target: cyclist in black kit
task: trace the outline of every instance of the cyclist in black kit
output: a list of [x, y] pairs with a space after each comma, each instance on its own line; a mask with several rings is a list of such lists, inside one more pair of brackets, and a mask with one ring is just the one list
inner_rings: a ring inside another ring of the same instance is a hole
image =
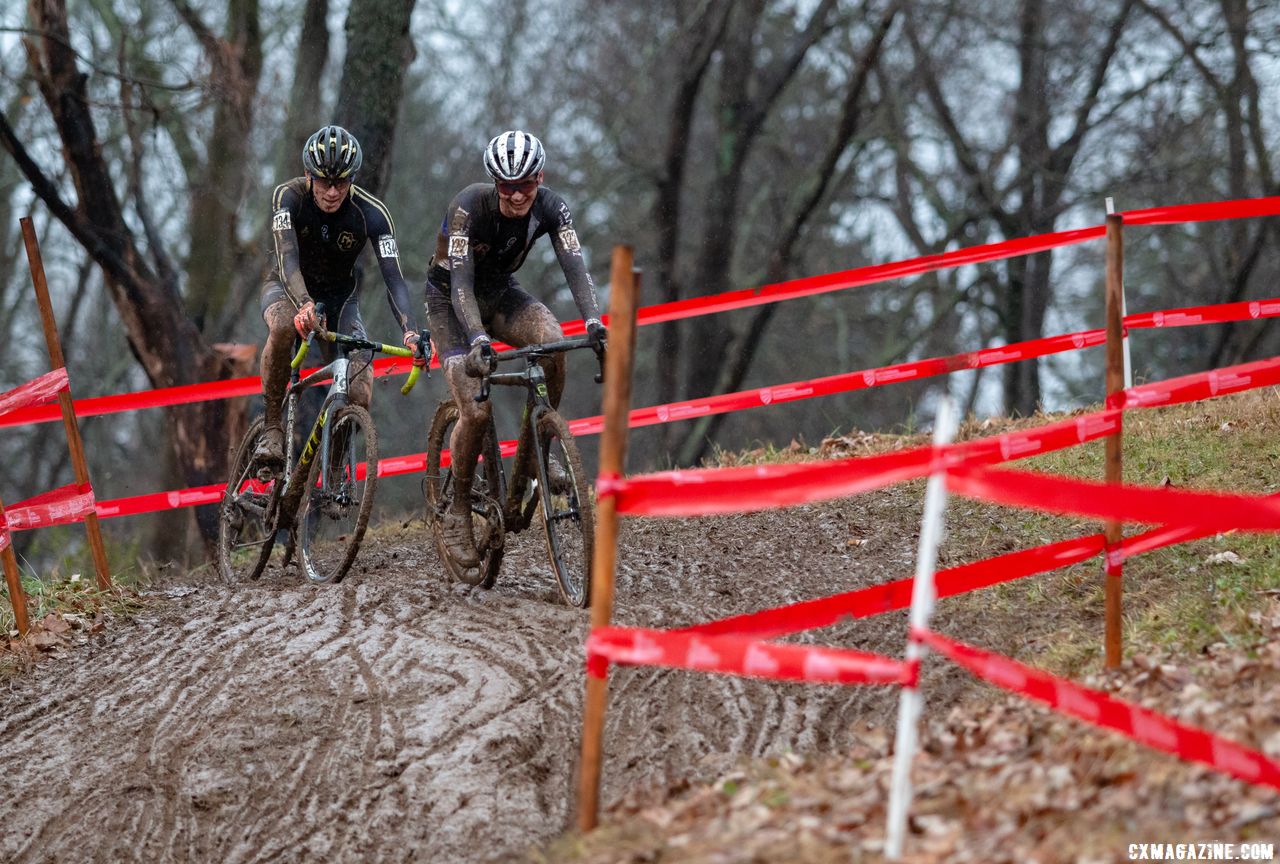
[[[409, 291], [401, 272], [392, 219], [383, 203], [352, 182], [363, 160], [359, 142], [341, 126], [325, 126], [310, 136], [302, 151], [304, 175], [277, 186], [272, 196], [272, 227], [276, 259], [261, 289], [261, 310], [270, 331], [260, 359], [265, 402], [265, 429], [254, 455], [260, 467], [279, 471], [284, 462], [281, 405], [288, 380], [295, 333], [302, 338], [325, 323], [316, 317], [315, 302], [323, 303], [335, 331], [366, 338], [358, 308], [354, 265], [366, 242], [372, 243], [394, 318], [403, 331], [403, 345], [415, 350], [415, 365], [425, 366], [429, 359], [429, 337], [419, 335], [410, 306]], [[372, 358], [368, 351], [351, 354], [357, 372], [349, 381], [349, 396], [352, 402], [368, 409], [372, 390]], [[333, 358], [334, 344], [320, 342], [326, 362]]]
[[[523, 290], [514, 276], [538, 238], [548, 234], [590, 338], [603, 344], [607, 335], [568, 206], [557, 192], [542, 186], [545, 152], [539, 139], [522, 131], [507, 131], [490, 141], [484, 152], [485, 169], [495, 182], [469, 185], [454, 197], [443, 220], [426, 285], [428, 317], [451, 393], [460, 411], [450, 446], [454, 488], [452, 509], [444, 518], [443, 536], [451, 554], [467, 567], [479, 563], [471, 526], [470, 494], [479, 448], [491, 409], [489, 402], [477, 403], [478, 378], [492, 370], [496, 361], [489, 335], [517, 347], [564, 338], [559, 323], [548, 308]], [[544, 360], [550, 402], [559, 406], [566, 372], [563, 353]]]

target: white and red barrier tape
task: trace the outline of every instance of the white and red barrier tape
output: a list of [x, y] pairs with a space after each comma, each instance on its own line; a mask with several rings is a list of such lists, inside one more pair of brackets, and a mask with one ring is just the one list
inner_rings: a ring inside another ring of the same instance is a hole
[[57, 396], [60, 391], [68, 387], [68, 377], [65, 366], [51, 371], [7, 392], [0, 396], [0, 418], [19, 412], [23, 409], [44, 404]]
[[1238, 393], [1248, 390], [1280, 383], [1280, 357], [1276, 357], [1137, 386], [1121, 391], [1108, 398], [1106, 407], [1128, 409], [1166, 406]]
[[1260, 532], [1280, 531], [1280, 499], [1273, 496], [1260, 497], [1216, 492], [1195, 491], [1168, 487], [1156, 488], [1073, 479], [1040, 473], [976, 467], [948, 468], [947, 485], [950, 491], [966, 497], [1046, 512], [1090, 516], [1100, 519], [1164, 525], [1211, 532], [1235, 529]]
[[1043, 454], [1111, 435], [1119, 430], [1120, 411], [1111, 410], [1060, 421], [1045, 426], [937, 448], [926, 446], [885, 454], [828, 461], [773, 465], [672, 471], [626, 478], [606, 477], [597, 478], [597, 495], [615, 497], [618, 513], [648, 516], [698, 516], [790, 506], [852, 495], [927, 475], [939, 464], [950, 466], [987, 464]]
[[[1093, 227], [1015, 239], [948, 252], [735, 291], [646, 307], [638, 311], [638, 324], [644, 325], [695, 317], [887, 281], [953, 267], [1020, 256], [1103, 237], [1104, 226]], [[83, 399], [75, 403], [76, 415], [82, 417], [256, 394], [262, 391], [257, 375], [243, 378]], [[1121, 214], [1128, 225], [1150, 225], [1280, 215], [1280, 196], [1127, 211]], [[1213, 318], [1197, 322], [1189, 319], [1205, 314], [1195, 308], [1126, 317], [1125, 326], [1176, 326], [1178, 316], [1187, 317], [1183, 324], [1243, 320], [1280, 314], [1276, 307], [1280, 300], [1230, 304]], [[0, 419], [0, 427], [56, 420], [57, 413], [44, 409], [28, 409], [13, 417]], [[382, 358], [374, 363], [375, 376], [407, 373], [411, 365], [400, 358]], [[585, 332], [583, 321], [566, 322], [562, 327], [566, 337]], [[1152, 316], [1160, 313], [1170, 316], [1168, 323], [1155, 323]]]
[[1146, 745], [1186, 760], [1198, 762], [1250, 783], [1280, 789], [1280, 765], [1263, 754], [1197, 728], [1186, 725], [1152, 711], [1019, 663], [1009, 658], [954, 641], [931, 631], [915, 630], [911, 636], [976, 676], [1009, 691], [1029, 697], [1098, 727], [1112, 729]]
[[901, 660], [853, 650], [793, 645], [782, 645], [731, 636], [705, 636], [690, 633], [619, 627], [593, 629], [587, 641], [588, 667], [592, 674], [602, 675], [609, 662], [631, 665], [659, 666], [773, 679], [819, 683], [914, 684], [917, 669]]
[[[1099, 533], [1021, 550], [940, 571], [935, 575], [936, 597], [942, 598], [1080, 563], [1104, 551], [1116, 563], [1162, 548], [1217, 534], [1218, 528], [1162, 527], [1124, 538], [1118, 547], [1107, 551], [1103, 534]], [[763, 639], [770, 639], [832, 625], [846, 618], [861, 618], [907, 608], [910, 603], [912, 579], [906, 578], [852, 591], [682, 628], [681, 632], [715, 635], [724, 634], [748, 635]], [[1271, 497], [1280, 500], [1280, 493]]]
[[69, 484], [8, 507], [5, 511], [9, 530], [18, 531], [68, 524], [83, 520], [86, 515], [95, 512], [94, 490], [87, 484]]

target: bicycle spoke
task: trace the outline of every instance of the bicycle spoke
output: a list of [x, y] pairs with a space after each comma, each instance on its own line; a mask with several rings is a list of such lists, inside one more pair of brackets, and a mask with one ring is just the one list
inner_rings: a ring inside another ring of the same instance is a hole
[[330, 433], [328, 460], [317, 454], [308, 479], [302, 508], [298, 517], [299, 547], [304, 573], [312, 582], [334, 582], [343, 578], [355, 557], [368, 521], [376, 480], [377, 448], [376, 433], [367, 412], [356, 406], [346, 406], [335, 412]]
[[434, 415], [428, 437], [426, 473], [424, 486], [427, 520], [432, 529], [438, 554], [449, 575], [456, 580], [486, 588], [492, 587], [500, 568], [504, 552], [505, 527], [501, 510], [505, 487], [495, 431], [491, 423], [483, 439], [471, 491], [472, 532], [481, 560], [478, 567], [466, 568], [452, 558], [444, 541], [442, 521], [445, 513], [452, 505], [454, 491], [452, 469], [443, 465], [445, 452], [451, 440], [458, 413], [456, 406], [450, 401], [441, 404]]
[[269, 526], [277, 503], [281, 484], [275, 481], [264, 484], [252, 477], [254, 467], [252, 457], [264, 427], [260, 418], [250, 427], [233, 458], [228, 486], [221, 501], [219, 514], [218, 565], [223, 578], [230, 583], [256, 578], [265, 564], [275, 533]]
[[549, 412], [539, 420], [538, 437], [543, 459], [540, 468], [539, 495], [549, 561], [563, 596], [570, 605], [585, 606], [589, 598], [589, 575], [593, 548], [594, 516], [585, 474], [576, 445], [565, 421], [556, 412]]

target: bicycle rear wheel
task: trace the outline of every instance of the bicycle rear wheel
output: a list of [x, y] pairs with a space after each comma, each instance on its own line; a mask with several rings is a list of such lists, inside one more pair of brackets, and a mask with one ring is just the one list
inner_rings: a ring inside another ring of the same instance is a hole
[[548, 556], [563, 597], [570, 606], [584, 607], [588, 605], [590, 594], [590, 579], [594, 534], [594, 511], [587, 479], [576, 444], [563, 417], [553, 410], [539, 418], [537, 430], [542, 459], [538, 463], [539, 499]]
[[378, 457], [377, 435], [372, 420], [365, 409], [355, 405], [348, 405], [337, 409], [330, 423], [328, 469], [325, 477], [320, 477], [324, 460], [318, 452], [311, 465], [297, 522], [298, 546], [303, 571], [308, 580], [315, 583], [338, 582], [345, 576], [357, 553], [367, 526], [374, 498]]
[[503, 559], [505, 536], [501, 508], [506, 493], [499, 446], [494, 425], [491, 420], [481, 445], [480, 455], [472, 486], [473, 536], [482, 560], [477, 568], [467, 568], [455, 561], [449, 553], [443, 538], [442, 519], [453, 500], [453, 475], [448, 465], [442, 465], [444, 451], [448, 448], [459, 414], [456, 404], [450, 400], [442, 402], [435, 413], [429, 432], [425, 483], [426, 513], [440, 558], [453, 579], [487, 589], [493, 587]]
[[232, 458], [228, 482], [219, 506], [219, 533], [217, 549], [218, 569], [223, 579], [229, 584], [258, 578], [266, 566], [274, 541], [274, 526], [283, 480], [277, 479], [263, 484], [253, 476], [253, 455], [264, 428], [264, 419], [258, 418], [247, 430]]

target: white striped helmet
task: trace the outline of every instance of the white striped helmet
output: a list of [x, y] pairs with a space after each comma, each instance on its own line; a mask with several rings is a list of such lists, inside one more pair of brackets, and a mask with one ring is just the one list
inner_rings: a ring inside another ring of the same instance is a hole
[[350, 180], [362, 165], [362, 149], [357, 139], [341, 126], [324, 126], [311, 135], [304, 146], [302, 159], [305, 170], [313, 176], [329, 180]]
[[512, 130], [505, 132], [492, 139], [485, 149], [484, 162], [488, 174], [496, 181], [519, 181], [533, 176], [542, 170], [545, 160], [545, 153], [542, 144], [538, 138], [525, 132]]

